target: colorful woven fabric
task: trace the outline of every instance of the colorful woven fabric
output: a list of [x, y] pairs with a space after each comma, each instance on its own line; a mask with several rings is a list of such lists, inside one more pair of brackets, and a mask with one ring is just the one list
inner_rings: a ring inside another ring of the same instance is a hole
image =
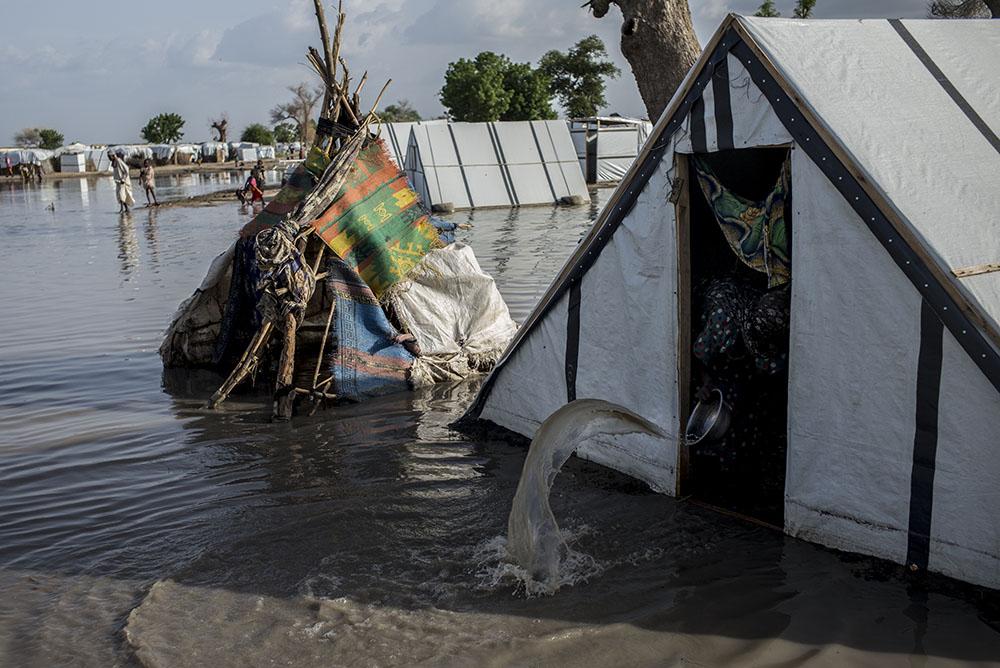
[[334, 390], [339, 396], [354, 400], [409, 389], [408, 376], [415, 357], [394, 340], [398, 333], [388, 320], [375, 295], [361, 277], [341, 259], [332, 256], [327, 263], [327, 285], [336, 300], [335, 329], [336, 342], [327, 358], [327, 363], [334, 378]]
[[405, 277], [430, 249], [442, 246], [438, 234], [405, 176], [391, 160], [381, 140], [372, 140], [362, 150], [333, 203], [312, 225], [332, 250], [360, 275], [377, 297]]
[[784, 214], [785, 199], [789, 191], [788, 168], [787, 159], [782, 167], [778, 182], [763, 202], [754, 202], [726, 189], [704, 161], [696, 158], [694, 162], [696, 175], [702, 191], [712, 210], [729, 245], [746, 265], [768, 275], [768, 287], [775, 287], [787, 283], [790, 278], [790, 259]]

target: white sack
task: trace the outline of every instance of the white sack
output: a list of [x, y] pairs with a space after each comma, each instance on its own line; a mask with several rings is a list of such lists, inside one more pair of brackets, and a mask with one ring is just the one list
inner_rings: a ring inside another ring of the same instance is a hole
[[[445, 367], [445, 371], [427, 372], [435, 381], [455, 377], [464, 377], [473, 371], [490, 369], [516, 333], [516, 326], [492, 277], [482, 271], [471, 248], [463, 243], [454, 243], [445, 248], [431, 251], [392, 292], [391, 303], [402, 327], [416, 338], [423, 358], [432, 358], [417, 365], [417, 370], [428, 366]], [[420, 373], [413, 373], [414, 385], [420, 384]]]

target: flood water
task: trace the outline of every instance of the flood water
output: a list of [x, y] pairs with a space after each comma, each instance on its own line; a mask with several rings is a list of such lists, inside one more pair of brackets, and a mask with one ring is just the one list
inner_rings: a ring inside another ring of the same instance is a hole
[[[996, 596], [937, 581], [926, 587], [907, 582], [895, 567], [805, 544], [768, 529], [648, 492], [642, 485], [600, 467], [571, 459], [555, 482], [551, 507], [581, 560], [555, 596], [527, 597], [516, 571], [502, 559], [507, 517], [526, 450], [499, 440], [475, 442], [448, 428], [474, 396], [475, 383], [429, 388], [270, 425], [264, 398], [240, 397], [214, 413], [200, 407], [220, 379], [207, 373], [163, 373], [156, 350], [174, 309], [198, 285], [212, 257], [223, 250], [249, 215], [236, 204], [117, 213], [110, 179], [52, 181], [39, 186], [0, 183], [0, 224], [5, 268], [0, 296], [0, 666], [680, 665], [966, 665], [1000, 660], [1000, 621]], [[516, 320], [523, 319], [596, 214], [593, 207], [478, 211], [455, 216], [475, 225], [459, 237], [472, 244], [484, 269], [495, 276]], [[240, 174], [160, 176], [162, 200], [237, 186]]]

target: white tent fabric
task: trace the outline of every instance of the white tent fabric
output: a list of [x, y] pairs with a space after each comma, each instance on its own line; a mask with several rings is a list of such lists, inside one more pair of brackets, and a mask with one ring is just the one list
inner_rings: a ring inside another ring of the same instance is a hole
[[104, 173], [111, 171], [111, 163], [107, 148], [90, 148], [85, 153], [88, 171]]
[[149, 147], [153, 154], [153, 156], [157, 161], [166, 162], [171, 160], [175, 153], [176, 149], [174, 145], [166, 144], [154, 144]]
[[526, 121], [522, 122], [423, 124], [412, 126], [406, 157], [406, 173], [412, 184], [427, 206], [460, 209], [483, 207], [558, 203], [567, 198], [587, 201], [588, 193], [566, 124], [562, 121]]
[[69, 173], [82, 173], [87, 171], [86, 158], [85, 154], [81, 152], [75, 153], [66, 152], [59, 156], [59, 171]]
[[0, 161], [10, 158], [12, 166], [23, 164], [30, 164], [41, 165], [52, 158], [55, 154], [50, 150], [34, 148], [28, 148], [26, 149], [12, 149], [0, 150]]
[[1000, 583], [1000, 463], [996, 425], [1000, 420], [1000, 359], [995, 342], [1000, 306], [1000, 235], [995, 211], [1000, 210], [1000, 103], [992, 64], [1000, 61], [1000, 33], [990, 21], [811, 21], [727, 18], [658, 122], [642, 154], [485, 383], [470, 413], [528, 436], [553, 412], [575, 397], [616, 401], [661, 426], [667, 439], [585, 443], [579, 454], [631, 474], [668, 493], [676, 493], [681, 459], [680, 356], [678, 332], [690, 325], [678, 321], [677, 211], [668, 196], [678, 183], [676, 171], [687, 155], [756, 147], [787, 146], [791, 152], [793, 269], [789, 366], [785, 532], [841, 549], [874, 555], [994, 588]]
[[210, 161], [223, 162], [228, 158], [229, 147], [226, 143], [212, 141], [201, 143], [201, 154], [203, 158]]
[[623, 178], [639, 153], [652, 128], [650, 121], [620, 117], [592, 118], [570, 120], [570, 131], [581, 167], [588, 183], [615, 183]]
[[406, 122], [382, 123], [378, 128], [378, 137], [384, 141], [391, 159], [401, 169], [405, 169], [406, 161], [406, 156], [411, 129], [416, 125], [437, 124], [448, 124], [445, 119], [431, 119], [417, 122]]

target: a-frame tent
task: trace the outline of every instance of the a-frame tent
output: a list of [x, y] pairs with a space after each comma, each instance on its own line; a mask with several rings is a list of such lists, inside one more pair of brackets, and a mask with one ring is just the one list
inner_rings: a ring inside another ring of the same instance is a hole
[[689, 155], [760, 147], [788, 147], [791, 157], [793, 257], [784, 521], [786, 533], [823, 544], [917, 566], [983, 585], [1000, 587], [1000, 226], [1000, 101], [995, 65], [1000, 61], [1000, 21], [865, 20], [809, 21], [730, 16], [725, 20], [655, 126], [649, 141], [592, 229], [563, 267], [483, 387], [469, 413], [530, 437], [545, 418], [573, 398], [600, 398], [623, 405], [659, 425], [669, 437], [603, 438], [582, 444], [579, 455], [642, 479], [658, 490], [675, 495], [684, 477], [683, 423], [689, 410], [690, 284], [690, 222], [683, 192]]

